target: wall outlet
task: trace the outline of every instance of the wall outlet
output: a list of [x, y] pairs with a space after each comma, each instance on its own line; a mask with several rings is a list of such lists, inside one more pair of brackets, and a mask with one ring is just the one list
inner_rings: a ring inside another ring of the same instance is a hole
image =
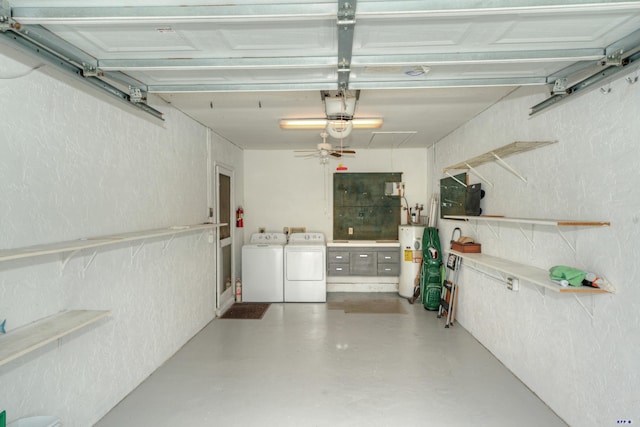
[[520, 279], [508, 277], [510, 278], [507, 278], [507, 288], [510, 290], [515, 291], [519, 291], [519, 280]]
[[348, 229], [348, 235], [353, 235], [353, 229], [354, 228], [350, 227]]

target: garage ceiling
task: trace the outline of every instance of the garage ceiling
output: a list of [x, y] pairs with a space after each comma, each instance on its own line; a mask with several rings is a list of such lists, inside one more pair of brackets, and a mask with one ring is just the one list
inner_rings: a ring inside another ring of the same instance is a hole
[[428, 147], [521, 85], [542, 86], [550, 95], [548, 104], [567, 98], [634, 64], [640, 43], [640, 1], [502, 0], [486, 1], [464, 0], [374, 0], [294, 1], [238, 0], [230, 2], [194, 1], [131, 1], [13, 0], [0, 5], [0, 29], [4, 40], [149, 113], [160, 116], [163, 107], [149, 108], [145, 102], [149, 94], [155, 94], [243, 149], [308, 149], [321, 141], [318, 130], [281, 130], [278, 121], [284, 118], [323, 118], [325, 113], [320, 91], [360, 91], [355, 117], [380, 117], [385, 120], [382, 129], [355, 129], [343, 142], [353, 148]]

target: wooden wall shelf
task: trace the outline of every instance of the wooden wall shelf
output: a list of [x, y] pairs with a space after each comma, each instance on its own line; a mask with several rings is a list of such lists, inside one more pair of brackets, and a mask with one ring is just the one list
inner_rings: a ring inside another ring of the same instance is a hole
[[[0, 366], [12, 361], [66, 335], [91, 324], [108, 315], [111, 311], [79, 310], [70, 310], [40, 320], [0, 336]], [[63, 253], [68, 253], [62, 264], [63, 268], [72, 256], [78, 252], [87, 249], [94, 249], [94, 254], [83, 269], [87, 268], [96, 255], [96, 248], [128, 242], [143, 241], [137, 249], [132, 251], [132, 258], [140, 251], [146, 239], [165, 237], [169, 236], [172, 240], [178, 234], [211, 230], [227, 224], [220, 224], [204, 223], [206, 224], [184, 225], [97, 237], [86, 238], [70, 241], [51, 243], [11, 249], [0, 250], [0, 262], [36, 257], [44, 255]], [[171, 240], [165, 245], [166, 249]]]
[[69, 241], [44, 244], [12, 249], [6, 249], [0, 250], [0, 262], [5, 261], [27, 258], [50, 254], [72, 252], [76, 252], [85, 249], [95, 248], [127, 242], [143, 240], [150, 238], [169, 236], [191, 232], [208, 230], [219, 227], [227, 224], [198, 224], [194, 225], [175, 226], [171, 227], [97, 237], [86, 238]]
[[46, 345], [73, 332], [89, 325], [108, 315], [111, 311], [77, 310], [63, 312], [40, 320], [0, 336], [0, 366], [1, 366]]
[[496, 237], [498, 237], [497, 233], [492, 229], [489, 223], [494, 222], [510, 223], [517, 224], [524, 237], [533, 245], [533, 240], [525, 232], [522, 227], [523, 224], [534, 226], [536, 225], [543, 226], [548, 226], [555, 227], [556, 231], [573, 252], [577, 252], [576, 247], [569, 240], [561, 230], [561, 228], [570, 227], [606, 227], [610, 226], [610, 222], [600, 221], [568, 220], [544, 219], [518, 218], [512, 218], [500, 216], [483, 215], [481, 216], [468, 216], [446, 215], [443, 219], [457, 220], [461, 220], [477, 222], [486, 222], [489, 227]]
[[451, 170], [460, 170], [472, 168], [484, 164], [497, 161], [498, 160], [513, 155], [539, 148], [551, 144], [558, 142], [556, 141], [517, 141], [512, 143], [459, 163], [444, 168], [443, 172]]
[[610, 222], [600, 221], [568, 220], [544, 219], [520, 218], [514, 218], [499, 216], [484, 215], [478, 216], [469, 216], [447, 215], [443, 218], [448, 219], [474, 221], [499, 222], [537, 225], [561, 227], [601, 227], [610, 226]]
[[451, 250], [450, 252], [473, 264], [480, 265], [536, 285], [549, 290], [560, 293], [577, 294], [593, 294], [614, 293], [615, 289], [609, 290], [584, 286], [578, 287], [569, 286], [564, 287], [551, 281], [549, 277], [549, 272], [543, 269], [480, 253], [464, 253]]
[[449, 171], [456, 170], [469, 170], [493, 187], [493, 184], [481, 175], [475, 168], [483, 164], [495, 162], [499, 164], [511, 173], [526, 183], [527, 179], [509, 165], [503, 159], [509, 156], [543, 147], [550, 144], [556, 143], [558, 141], [517, 141], [512, 143], [456, 164], [443, 168], [443, 173], [452, 176]]

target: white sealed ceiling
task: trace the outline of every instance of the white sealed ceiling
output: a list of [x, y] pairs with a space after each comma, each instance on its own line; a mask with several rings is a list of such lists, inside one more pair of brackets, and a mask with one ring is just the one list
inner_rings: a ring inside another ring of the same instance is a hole
[[90, 63], [99, 78], [126, 92], [129, 85], [159, 96], [239, 146], [248, 149], [310, 148], [320, 141], [317, 130], [282, 131], [277, 124], [281, 118], [324, 118], [321, 90], [361, 90], [355, 117], [383, 117], [384, 127], [374, 130], [354, 130], [346, 142], [355, 148], [427, 147], [519, 86], [536, 85], [547, 90], [564, 77], [570, 85], [589, 73], [597, 73], [607, 56], [622, 49], [623, 55], [632, 54], [640, 39], [640, 1], [547, 1], [499, 0], [490, 2], [469, 0], [443, 1], [264, 1], [206, 2], [144, 1], [132, 2], [112, 1], [13, 0], [9, 2], [14, 21], [44, 43], [83, 67]]

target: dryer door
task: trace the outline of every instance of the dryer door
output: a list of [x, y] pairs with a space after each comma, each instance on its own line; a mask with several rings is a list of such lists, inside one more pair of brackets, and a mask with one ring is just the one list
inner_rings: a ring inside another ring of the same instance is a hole
[[325, 275], [325, 251], [321, 248], [302, 247], [298, 248], [289, 247], [285, 249], [286, 280], [293, 281], [320, 281], [324, 279]]

